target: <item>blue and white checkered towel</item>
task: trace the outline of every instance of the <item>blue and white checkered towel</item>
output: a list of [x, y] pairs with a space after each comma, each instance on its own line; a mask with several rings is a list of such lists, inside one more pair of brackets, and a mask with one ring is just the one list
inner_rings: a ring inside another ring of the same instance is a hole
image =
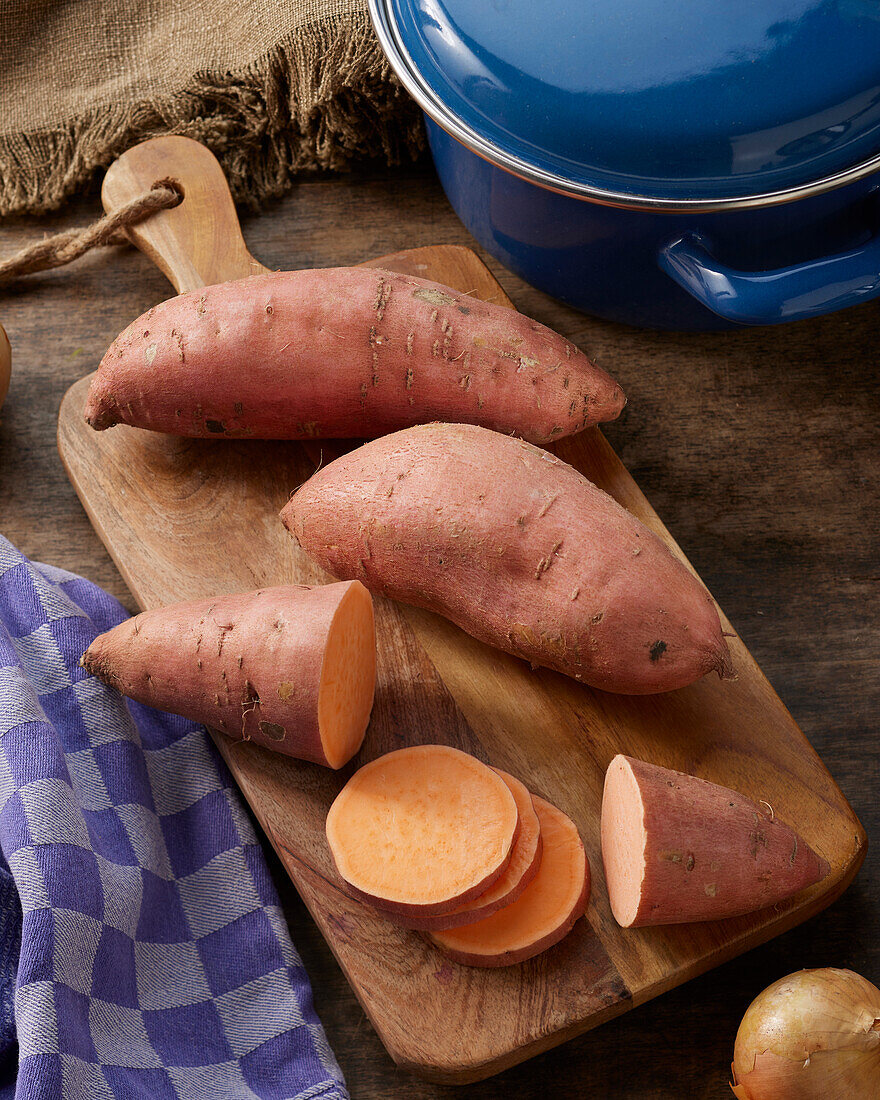
[[258, 842], [229, 774], [202, 727], [128, 702], [80, 669], [77, 660], [95, 637], [127, 616], [122, 606], [90, 582], [53, 568], [31, 564], [0, 536], [0, 998], [0, 1087], [0, 1095], [30, 1100], [219, 1100], [347, 1098], [347, 1091], [312, 1005], [310, 985], [289, 936]]

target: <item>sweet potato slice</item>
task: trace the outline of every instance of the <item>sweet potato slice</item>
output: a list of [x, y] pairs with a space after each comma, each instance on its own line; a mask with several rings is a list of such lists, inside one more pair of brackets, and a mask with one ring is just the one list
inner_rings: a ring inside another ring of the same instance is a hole
[[334, 800], [327, 817], [326, 834], [336, 868], [352, 894], [386, 911], [418, 916], [447, 912], [484, 892], [503, 874], [510, 860], [519, 827], [518, 807], [509, 787], [491, 768], [458, 749], [440, 745], [420, 745], [397, 750], [375, 759], [357, 771]]
[[143, 612], [95, 639], [80, 661], [84, 668], [132, 699], [213, 727], [237, 739], [251, 740], [270, 749], [334, 768], [342, 767], [360, 748], [370, 716], [376, 677], [375, 641], [372, 598], [358, 581], [320, 586], [284, 586], [175, 605]]
[[601, 816], [601, 844], [612, 912], [620, 925], [630, 927], [713, 920], [744, 914], [777, 903], [823, 878], [829, 867], [791, 828], [777, 819], [767, 803], [757, 803], [723, 786], [618, 754], [612, 761], [606, 773]]
[[421, 930], [439, 930], [453, 928], [479, 920], [515, 901], [537, 874], [542, 856], [542, 840], [539, 820], [527, 788], [518, 780], [499, 769], [493, 769], [507, 784], [516, 801], [519, 814], [519, 830], [507, 869], [487, 890], [471, 901], [457, 907], [449, 913], [423, 917], [390, 915], [394, 922], [404, 927]]
[[590, 891], [590, 872], [583, 845], [575, 825], [563, 812], [533, 794], [533, 802], [540, 822], [544, 853], [537, 874], [516, 901], [481, 920], [455, 929], [427, 933], [427, 938], [449, 957], [465, 965], [492, 967], [512, 965], [529, 959], [560, 941], [585, 911]]

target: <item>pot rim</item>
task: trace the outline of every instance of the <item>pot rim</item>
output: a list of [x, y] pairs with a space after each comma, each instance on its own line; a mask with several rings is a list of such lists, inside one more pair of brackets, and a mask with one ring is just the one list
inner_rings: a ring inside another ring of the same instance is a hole
[[450, 136], [479, 157], [521, 179], [557, 194], [605, 206], [665, 213], [689, 213], [731, 211], [775, 206], [820, 195], [861, 179], [880, 169], [880, 153], [845, 169], [794, 187], [742, 196], [678, 199], [620, 192], [591, 185], [542, 168], [497, 146], [454, 114], [421, 76], [402, 40], [396, 23], [391, 16], [389, 0], [367, 0], [374, 29], [390, 66], [407, 91], [426, 115]]

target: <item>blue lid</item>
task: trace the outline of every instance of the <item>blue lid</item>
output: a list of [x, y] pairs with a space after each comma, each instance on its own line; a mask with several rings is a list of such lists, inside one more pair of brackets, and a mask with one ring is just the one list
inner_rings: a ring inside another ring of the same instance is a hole
[[441, 125], [453, 118], [463, 133], [477, 136], [471, 146], [508, 166], [513, 162], [571, 183], [624, 195], [686, 200], [759, 195], [793, 188], [839, 173], [880, 154], [880, 0], [606, 0], [601, 5], [587, 0], [371, 0], [371, 9], [382, 43], [404, 84]]

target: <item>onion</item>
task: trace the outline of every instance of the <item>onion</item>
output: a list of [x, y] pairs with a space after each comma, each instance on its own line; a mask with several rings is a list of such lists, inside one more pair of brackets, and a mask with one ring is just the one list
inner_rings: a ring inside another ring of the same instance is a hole
[[737, 1033], [732, 1069], [734, 1078], [733, 1093], [741, 1100], [878, 1100], [880, 1096], [880, 990], [858, 974], [844, 969], [827, 968], [799, 971], [774, 983], [761, 993], [748, 1008]]

